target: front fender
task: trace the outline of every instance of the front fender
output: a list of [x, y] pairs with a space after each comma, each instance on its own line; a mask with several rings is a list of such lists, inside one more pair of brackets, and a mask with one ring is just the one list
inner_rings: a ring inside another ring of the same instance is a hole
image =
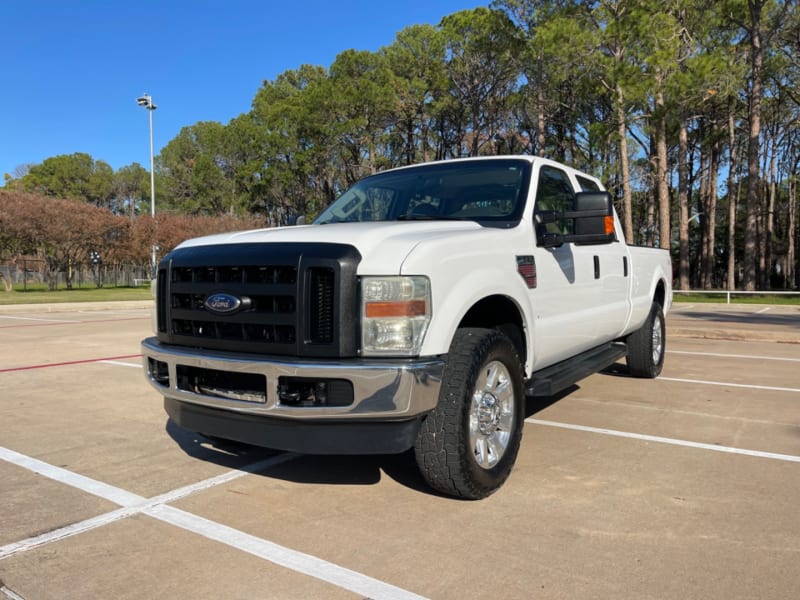
[[[459, 326], [469, 311], [484, 299], [495, 296], [505, 297], [515, 306], [521, 319], [523, 328], [522, 335], [527, 348], [526, 372], [530, 372], [533, 359], [533, 348], [530, 342], [533, 332], [534, 317], [526, 286], [521, 276], [517, 273], [515, 260], [507, 259], [513, 263], [513, 268], [499, 269], [496, 264], [491, 267], [473, 268], [468, 278], [449, 277], [443, 281], [438, 279], [433, 281], [432, 318], [421, 352], [423, 356], [443, 354], [447, 352]], [[507, 322], [512, 315], [497, 315], [497, 323]]]

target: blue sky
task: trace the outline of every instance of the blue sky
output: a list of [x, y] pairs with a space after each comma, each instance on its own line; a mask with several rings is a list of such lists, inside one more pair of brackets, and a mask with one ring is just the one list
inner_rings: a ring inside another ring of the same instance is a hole
[[447, 14], [490, 4], [473, 0], [210, 0], [147, 2], [124, 2], [113, 0], [0, 0], [0, 58], [2, 66], [0, 73], [0, 174], [11, 173], [20, 165], [39, 163], [50, 156], [84, 152], [116, 169], [136, 161], [149, 169], [149, 129], [147, 111], [136, 104], [136, 97], [149, 92], [158, 108], [153, 115], [155, 154], [184, 127], [204, 120], [226, 123], [248, 109], [260, 83], [305, 63], [329, 67], [338, 53], [350, 48], [374, 51], [393, 42], [396, 32], [412, 24], [436, 24]]

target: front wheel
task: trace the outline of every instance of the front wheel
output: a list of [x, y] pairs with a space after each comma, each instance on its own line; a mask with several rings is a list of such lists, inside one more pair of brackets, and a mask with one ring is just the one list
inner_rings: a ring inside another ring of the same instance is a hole
[[626, 339], [628, 349], [627, 362], [630, 373], [636, 377], [655, 378], [660, 374], [663, 366], [665, 351], [665, 321], [662, 308], [658, 303], [654, 301], [647, 319], [640, 329], [629, 335]]
[[485, 498], [499, 488], [509, 475], [517, 456], [524, 422], [524, 398], [522, 365], [513, 344], [502, 332], [488, 329], [466, 328], [458, 331], [452, 342], [437, 407], [423, 422], [415, 444], [416, 459], [422, 475], [431, 487], [446, 494], [471, 499]]

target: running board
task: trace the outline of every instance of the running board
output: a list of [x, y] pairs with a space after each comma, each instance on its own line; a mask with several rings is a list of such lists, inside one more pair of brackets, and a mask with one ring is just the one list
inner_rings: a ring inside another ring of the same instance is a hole
[[536, 372], [526, 383], [525, 391], [527, 396], [542, 397], [552, 396], [565, 389], [582, 379], [607, 367], [627, 354], [627, 346], [622, 343], [608, 343]]

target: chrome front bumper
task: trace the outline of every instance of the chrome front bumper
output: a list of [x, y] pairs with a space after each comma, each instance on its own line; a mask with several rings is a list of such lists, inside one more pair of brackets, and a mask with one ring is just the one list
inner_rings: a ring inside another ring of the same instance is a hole
[[[299, 421], [394, 421], [411, 419], [431, 411], [437, 404], [445, 361], [442, 357], [406, 360], [398, 359], [360, 359], [300, 360], [281, 357], [213, 351], [163, 345], [156, 337], [144, 339], [141, 346], [146, 377], [153, 387], [167, 399], [248, 415]], [[220, 371], [229, 374], [259, 374], [267, 378], [263, 401], [213, 395], [179, 387], [178, 366]], [[353, 385], [353, 402], [346, 406], [288, 406], [280, 402], [278, 383], [280, 377], [291, 377], [347, 380]]]

